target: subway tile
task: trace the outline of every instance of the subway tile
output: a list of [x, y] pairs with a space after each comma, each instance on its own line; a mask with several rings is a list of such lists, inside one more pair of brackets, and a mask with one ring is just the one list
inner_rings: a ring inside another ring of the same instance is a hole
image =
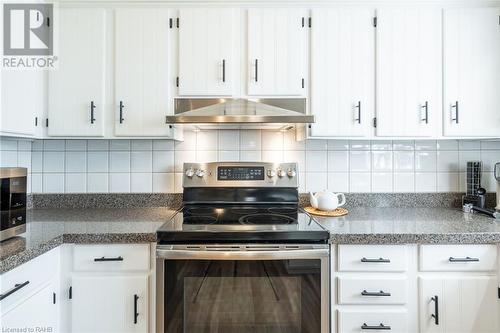
[[259, 130], [241, 130], [240, 133], [240, 149], [243, 150], [261, 150], [261, 131]]
[[467, 168], [467, 162], [470, 161], [481, 161], [481, 155], [480, 151], [459, 151], [459, 171], [461, 172], [465, 172]]
[[415, 177], [414, 173], [407, 173], [409, 172], [401, 173], [396, 172], [394, 173], [393, 182], [393, 192], [398, 193], [405, 193], [414, 192], [415, 190]]
[[174, 150], [174, 140], [171, 140], [165, 139], [163, 140], [153, 140], [153, 142], [152, 149], [156, 151], [173, 150]]
[[96, 172], [100, 173], [104, 172], [108, 172], [108, 152], [100, 151], [89, 151], [87, 154], [87, 168], [88, 172]]
[[437, 171], [440, 172], [454, 172], [458, 171], [458, 162], [459, 160], [458, 155], [458, 151], [438, 151], [437, 154]]
[[64, 193], [65, 188], [64, 183], [64, 173], [44, 173], [42, 177], [42, 185], [43, 193]]
[[307, 170], [306, 169], [306, 153], [305, 151], [297, 150], [289, 150], [283, 152], [283, 160], [285, 163], [296, 162], [298, 166], [298, 170], [299, 172]]
[[438, 172], [437, 175], [437, 191], [440, 192], [458, 192], [459, 190], [459, 173], [457, 172]]
[[191, 163], [196, 162], [196, 152], [194, 151], [175, 151], [174, 158], [175, 163], [175, 167], [174, 168], [175, 172], [184, 172], [184, 169], [183, 164], [186, 163]]
[[350, 192], [355, 193], [367, 193], [371, 192], [371, 174], [368, 172], [351, 172], [350, 177]]
[[87, 141], [85, 140], [66, 140], [65, 143], [65, 147], [66, 151], [86, 151], [87, 149]]
[[371, 159], [372, 161], [372, 171], [375, 172], [387, 172], [392, 171], [393, 167], [393, 156], [392, 151], [374, 151], [373, 150]]
[[18, 150], [21, 151], [27, 151], [31, 152], [32, 150], [32, 141], [30, 140], [18, 140]]
[[497, 162], [500, 162], [500, 150], [482, 150], [480, 154], [481, 161], [483, 162], [483, 170], [486, 171], [494, 171], [494, 167]]
[[232, 162], [239, 161], [239, 151], [231, 150], [225, 151], [227, 150], [220, 150], [218, 153], [218, 161], [223, 162]]
[[45, 151], [43, 154], [43, 171], [44, 173], [48, 172], [52, 172], [57, 173], [66, 171], [65, 170], [65, 153], [62, 151]]
[[422, 173], [418, 172], [416, 173], [415, 174], [415, 191], [418, 192], [424, 193], [429, 192], [436, 192], [437, 188], [437, 184], [436, 173]]
[[[494, 174], [493, 172], [483, 172], [482, 175], [481, 180], [481, 184], [487, 191], [488, 192], [492, 193], [496, 193], [497, 184], [497, 180], [495, 179]], [[465, 179], [465, 173], [461, 179]]]
[[87, 140], [87, 150], [90, 151], [108, 151], [109, 149], [109, 144], [108, 140]]
[[174, 188], [173, 192], [176, 193], [182, 193], [183, 189], [182, 185], [183, 177], [183, 173], [175, 173], [174, 176]]
[[140, 151], [151, 151], [152, 149], [152, 140], [142, 139], [140, 139], [135, 140], [131, 140], [131, 150]]
[[437, 150], [443, 150], [454, 151], [458, 150], [458, 141], [456, 140], [438, 140], [437, 143]]
[[65, 149], [65, 140], [52, 140], [54, 139], [48, 140], [47, 139], [43, 141], [43, 147], [44, 151], [64, 151]]
[[316, 151], [320, 151], [327, 150], [327, 140], [317, 139], [309, 139], [305, 141], [306, 149], [307, 150]]
[[147, 173], [132, 173], [130, 176], [130, 191], [133, 193], [151, 193], [153, 188], [153, 174], [149, 172]]
[[283, 136], [283, 132], [277, 131], [273, 131], [263, 130], [262, 133], [262, 150], [269, 150], [282, 151], [284, 146]]
[[261, 157], [261, 151], [240, 151], [240, 159], [241, 161], [250, 162], [257, 162], [262, 160]]
[[[20, 167], [27, 168], [27, 172], [30, 173], [31, 173], [31, 167], [32, 159], [31, 152], [27, 151], [18, 151], [17, 154], [17, 166]], [[1, 155], [1, 151], [0, 153]]]
[[393, 150], [405, 150], [403, 151], [414, 150], [415, 148], [415, 142], [412, 140], [394, 140], [393, 143]]
[[[174, 193], [174, 173], [154, 173], [153, 176], [153, 192], [156, 193]], [[182, 173], [178, 175], [180, 175], [180, 179], [182, 180], [182, 176], [183, 174]]]
[[65, 193], [86, 193], [87, 191], [87, 174], [85, 173], [66, 173], [65, 176]]
[[494, 140], [484, 140], [480, 142], [481, 151], [482, 150], [500, 150], [500, 140], [496, 139]]
[[351, 151], [350, 154], [350, 161], [349, 163], [351, 172], [369, 172], [371, 169], [371, 153], [368, 151]]
[[32, 144], [32, 151], [43, 151], [43, 140], [34, 140]]
[[31, 192], [34, 193], [43, 193], [43, 185], [42, 174], [40, 173], [32, 173], [31, 176]]
[[117, 139], [115, 140], [110, 140], [109, 143], [109, 150], [114, 151], [129, 151], [130, 149], [130, 140], [123, 140]]
[[353, 150], [370, 150], [371, 145], [369, 140], [351, 140], [350, 143], [350, 149]]
[[196, 150], [201, 151], [199, 150], [210, 151], [214, 151], [218, 149], [218, 131], [216, 130], [212, 130], [210, 131], [200, 131], [195, 134], [197, 135], [196, 142]]
[[238, 150], [239, 150], [240, 146], [240, 134], [239, 130], [220, 130], [219, 132], [218, 141], [219, 139], [218, 146], [219, 150], [225, 151]]
[[152, 151], [132, 151], [130, 154], [130, 171], [133, 172], [147, 172], [151, 173], [152, 171]]
[[34, 173], [41, 173], [43, 170], [43, 153], [40, 151], [33, 151], [31, 154], [31, 172]]
[[415, 171], [420, 172], [436, 172], [437, 168], [437, 155], [436, 151], [417, 151], [415, 154]]
[[415, 143], [415, 150], [422, 151], [435, 151], [437, 148], [437, 144], [436, 140], [416, 140]]
[[[126, 151], [110, 151], [109, 154], [109, 168], [110, 172], [130, 172], [130, 152]], [[110, 184], [110, 191], [112, 191], [111, 186]]]
[[174, 146], [176, 151], [177, 150], [184, 150], [182, 151], [189, 150], [196, 150], [196, 132], [188, 130], [184, 130], [183, 135], [183, 141], [175, 141]]
[[203, 151], [196, 151], [196, 162], [201, 163], [213, 162], [217, 161], [218, 156], [218, 152], [215, 150], [205, 150]]
[[306, 179], [305, 172], [300, 172], [296, 175], [298, 176], [299, 192], [300, 193], [304, 193], [308, 191], [306, 187]]
[[261, 157], [263, 162], [281, 163], [285, 161], [283, 159], [284, 157], [283, 151], [280, 151], [264, 150], [260, 153], [262, 154]]
[[388, 193], [393, 192], [393, 174], [391, 173], [384, 173], [374, 172], [376, 173], [372, 173], [371, 187], [372, 185], [371, 191], [377, 193], [382, 193], [386, 192]]
[[109, 178], [107, 173], [91, 173], [87, 174], [87, 192], [90, 193], [108, 193], [109, 191]]
[[394, 151], [394, 171], [399, 172], [413, 172], [415, 167], [415, 153], [412, 151]]
[[481, 148], [481, 142], [478, 140], [459, 140], [458, 142], [458, 146], [459, 150], [464, 150], [468, 151], [473, 150], [480, 150]]
[[17, 151], [9, 151], [3, 150], [5, 151], [0, 151], [0, 167], [17, 167], [18, 163], [18, 155]]
[[390, 140], [374, 140], [376, 141], [371, 141], [371, 150], [392, 150], [392, 141]]
[[349, 173], [347, 172], [329, 172], [328, 175], [328, 190], [335, 192], [349, 192]]
[[349, 170], [349, 152], [347, 151], [329, 151], [328, 154], [328, 172], [348, 172]]
[[18, 141], [14, 139], [4, 138], [0, 138], [0, 151], [17, 151], [18, 149]]
[[308, 151], [310, 150], [306, 151], [306, 170], [304, 170], [308, 173], [313, 172], [327, 172], [328, 170], [328, 163], [327, 165], [328, 156], [326, 151]]
[[305, 176], [306, 178], [306, 187], [308, 191], [314, 192], [321, 191], [325, 190], [328, 185], [327, 184], [328, 178], [328, 174], [325, 172], [306, 172]]
[[87, 153], [83, 151], [67, 151], [65, 154], [65, 172], [74, 173], [79, 173], [86, 172], [87, 162]]
[[157, 172], [172, 173], [174, 172], [174, 152], [172, 151], [153, 151], [153, 172]]
[[289, 150], [287, 151], [294, 150], [305, 150], [306, 145], [306, 141], [304, 140], [297, 141], [296, 138], [296, 131], [290, 130], [292, 131], [286, 131], [284, 134], [284, 150]]
[[109, 192], [112, 193], [129, 193], [130, 191], [130, 174], [128, 173], [110, 173], [109, 176]]
[[349, 141], [347, 140], [338, 140], [334, 139], [332, 140], [328, 140], [327, 145], [327, 149], [330, 150], [349, 150]]

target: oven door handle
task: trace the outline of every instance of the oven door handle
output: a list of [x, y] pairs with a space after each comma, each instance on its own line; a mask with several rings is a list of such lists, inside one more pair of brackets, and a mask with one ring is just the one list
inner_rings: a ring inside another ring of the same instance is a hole
[[274, 260], [297, 259], [316, 259], [330, 256], [327, 248], [324, 249], [291, 250], [275, 250], [261, 251], [255, 250], [239, 251], [205, 250], [190, 250], [168, 249], [157, 249], [156, 254], [157, 258], [187, 260]]

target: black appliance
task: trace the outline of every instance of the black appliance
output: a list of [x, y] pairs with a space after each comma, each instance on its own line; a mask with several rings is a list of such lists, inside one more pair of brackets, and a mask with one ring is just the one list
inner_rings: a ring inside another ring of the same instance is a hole
[[223, 162], [195, 164], [185, 163], [183, 206], [157, 233], [157, 331], [171, 333], [190, 332], [273, 332], [316, 333], [329, 332], [329, 233], [299, 207], [297, 168], [295, 163], [273, 163]]
[[23, 233], [26, 231], [26, 199], [27, 177], [27, 168], [0, 168], [0, 212], [1, 218], [0, 241], [2, 241]]

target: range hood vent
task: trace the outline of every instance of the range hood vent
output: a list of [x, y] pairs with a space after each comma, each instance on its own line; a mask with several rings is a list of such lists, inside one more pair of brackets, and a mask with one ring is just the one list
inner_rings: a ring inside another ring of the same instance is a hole
[[306, 114], [306, 99], [304, 98], [244, 99], [224, 99], [204, 98], [200, 99], [188, 98], [177, 98], [175, 101], [175, 116], [167, 116], [167, 122], [174, 124], [191, 124], [197, 127], [222, 128], [227, 128], [226, 124], [231, 128], [253, 128], [257, 127], [264, 128], [283, 128], [288, 127], [292, 124], [314, 123], [314, 116]]

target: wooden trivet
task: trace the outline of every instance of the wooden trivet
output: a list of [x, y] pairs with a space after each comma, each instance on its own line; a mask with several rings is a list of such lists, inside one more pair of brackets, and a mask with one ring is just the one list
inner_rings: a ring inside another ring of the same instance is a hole
[[305, 207], [304, 210], [309, 213], [315, 215], [327, 217], [336, 217], [343, 216], [348, 214], [348, 210], [344, 208], [338, 208], [333, 211], [324, 211], [308, 206], [310, 207]]

